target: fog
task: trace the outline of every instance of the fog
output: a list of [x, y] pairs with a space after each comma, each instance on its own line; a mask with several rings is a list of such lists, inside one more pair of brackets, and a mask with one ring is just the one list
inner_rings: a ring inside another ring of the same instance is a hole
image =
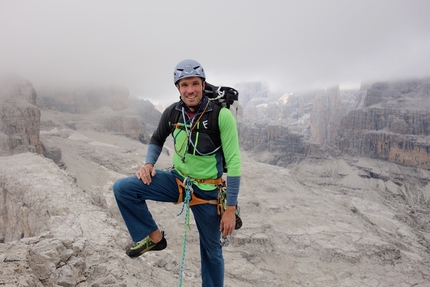
[[299, 1], [286, 0], [246, 1], [162, 1], [15, 1], [0, 0], [0, 73], [14, 73], [29, 79], [36, 88], [49, 84], [81, 84], [85, 83], [127, 86], [132, 96], [149, 99], [155, 102], [176, 100], [178, 95], [173, 83], [173, 69], [178, 62], [186, 58], [192, 58], [200, 62], [205, 69], [208, 82], [234, 86], [240, 82], [265, 81], [273, 91], [281, 93], [313, 88], [322, 88], [338, 84], [342, 87], [356, 87], [362, 82], [412, 77], [430, 76], [430, 0], [421, 0]]

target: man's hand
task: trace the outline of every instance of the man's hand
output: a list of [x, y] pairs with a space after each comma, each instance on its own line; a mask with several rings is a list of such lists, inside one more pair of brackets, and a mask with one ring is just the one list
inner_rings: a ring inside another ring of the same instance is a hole
[[235, 214], [236, 206], [227, 206], [225, 211], [221, 219], [220, 225], [220, 229], [223, 237], [227, 236], [233, 233], [234, 229], [235, 231], [236, 218]]
[[151, 183], [152, 179], [152, 177], [156, 175], [156, 170], [155, 170], [153, 165], [151, 164], [146, 164], [142, 166], [141, 167], [136, 173], [136, 177], [141, 180], [142, 180], [143, 183], [148, 185]]

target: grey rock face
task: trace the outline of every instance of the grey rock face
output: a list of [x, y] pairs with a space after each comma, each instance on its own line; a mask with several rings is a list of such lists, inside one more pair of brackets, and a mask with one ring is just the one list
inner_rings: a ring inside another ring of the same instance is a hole
[[[425, 287], [429, 281], [430, 215], [428, 208], [430, 201], [430, 171], [419, 167], [408, 167], [380, 160], [342, 155], [332, 158], [319, 149], [319, 145], [299, 133], [289, 131], [285, 126], [260, 124], [244, 128], [241, 121], [239, 128], [241, 136], [243, 162], [239, 203], [244, 226], [228, 239], [228, 245], [223, 248], [226, 265], [226, 286], [248, 287], [265, 285], [270, 286], [412, 286]], [[184, 217], [178, 217], [181, 207], [169, 203], [147, 202], [158, 224], [167, 234], [168, 248], [160, 252], [148, 253], [136, 259], [127, 258], [124, 251], [131, 242], [113, 197], [111, 186], [116, 179], [133, 174], [143, 161], [147, 146], [119, 132], [110, 132], [102, 125], [103, 121], [121, 113], [106, 107], [85, 115], [41, 110], [41, 137], [52, 158], [59, 158], [56, 149], [61, 149], [62, 169], [55, 162], [35, 153], [23, 153], [0, 157], [0, 286], [178, 286], [181, 265], [184, 230]], [[183, 276], [185, 286], [200, 286], [199, 240], [196, 226], [191, 215], [190, 226], [187, 235], [187, 251]], [[163, 152], [156, 168], [168, 168], [172, 162], [171, 153]], [[409, 125], [393, 125], [389, 128], [410, 133]], [[426, 129], [414, 129], [418, 137]], [[167, 141], [166, 150], [171, 150], [171, 143]], [[271, 165], [256, 162], [254, 157]], [[307, 105], [307, 112], [314, 109]], [[334, 107], [330, 101], [326, 106]], [[272, 164], [289, 166], [284, 168]]]
[[71, 113], [82, 114], [90, 112], [102, 106], [110, 107], [114, 111], [124, 110], [128, 107], [129, 93], [128, 89], [121, 87], [100, 87], [82, 86], [77, 88], [44, 87], [38, 90], [39, 95], [38, 106], [42, 109], [46, 109]]
[[[287, 158], [282, 160], [274, 160], [270, 157], [259, 155], [257, 157], [267, 163], [288, 164], [309, 156], [333, 155], [341, 153], [357, 156], [364, 156], [372, 158], [385, 160], [408, 166], [414, 166], [426, 168], [430, 167], [429, 149], [430, 119], [430, 80], [426, 78], [368, 84], [363, 84], [360, 91], [342, 91], [337, 87], [319, 91], [311, 91], [284, 95], [278, 102], [270, 102], [268, 97], [258, 97], [258, 104], [251, 106], [252, 100], [247, 103], [240, 126], [241, 144], [248, 150], [268, 152], [268, 146], [278, 146], [275, 141], [285, 143], [284, 151], [278, 150], [277, 158]], [[266, 131], [278, 130], [271, 135], [266, 137]], [[256, 122], [261, 126], [250, 127]], [[302, 147], [296, 149], [298, 143]]]
[[239, 119], [239, 130], [241, 146], [245, 149], [255, 152], [255, 157], [262, 162], [283, 166], [287, 166], [292, 163], [298, 162], [308, 156], [315, 156], [319, 157], [327, 153], [336, 153], [333, 149], [341, 120], [354, 106], [357, 95], [357, 91], [340, 91], [338, 86], [324, 90], [308, 91], [290, 94], [286, 94], [273, 103], [266, 97], [258, 97], [259, 105], [252, 105], [255, 101], [250, 100], [244, 110], [243, 117]]
[[249, 124], [239, 123], [238, 126], [240, 142], [241, 148], [254, 154], [255, 158], [262, 162], [282, 166], [286, 166], [289, 164], [299, 162], [305, 158], [310, 148], [310, 144], [306, 143], [302, 135], [290, 132], [285, 127], [273, 125], [268, 126], [261, 124]]
[[337, 146], [341, 151], [351, 155], [368, 156], [372, 158], [381, 159], [409, 166], [414, 166], [426, 168], [430, 168], [430, 143], [428, 139], [430, 132], [430, 99], [430, 79], [377, 83], [373, 84], [364, 92], [366, 96], [363, 107], [353, 111], [343, 118], [337, 136]]
[[[252, 160], [244, 152], [242, 187], [239, 202], [244, 225], [235, 235], [229, 238], [229, 245], [224, 248], [226, 264], [226, 286], [250, 287], [266, 283], [272, 286], [317, 286], [323, 282], [327, 286], [394, 286], [410, 284], [425, 287], [430, 278], [428, 249], [430, 240], [429, 215], [426, 209], [430, 199], [428, 183], [430, 179], [429, 171], [403, 167], [378, 161], [368, 161], [364, 159], [305, 160], [289, 169], [259, 163]], [[67, 172], [60, 169], [51, 161], [34, 154], [20, 154], [0, 158], [0, 173], [1, 197], [8, 201], [0, 203], [7, 208], [1, 218], [4, 243], [0, 243], [0, 282], [6, 286], [103, 286], [174, 286], [178, 284], [183, 234], [183, 217], [177, 218], [180, 208], [164, 203], [151, 203], [150, 207], [158, 222], [167, 233], [169, 245], [165, 251], [147, 254], [137, 259], [128, 259], [123, 250], [131, 242], [115, 205], [110, 187], [112, 180], [124, 175], [107, 170], [105, 184], [89, 186], [84, 190], [79, 187], [87, 173], [77, 174], [77, 185]], [[188, 233], [184, 280], [187, 285], [200, 287], [198, 238], [195, 224], [191, 219], [191, 229]], [[124, 155], [130, 162], [124, 161], [122, 167], [138, 161]], [[85, 170], [95, 169], [87, 164], [80, 167]], [[69, 153], [75, 144], [65, 147]], [[115, 148], [111, 148], [111, 157], [117, 152]]]
[[40, 119], [40, 111], [36, 105], [36, 100], [37, 96], [32, 84], [28, 81], [19, 77], [13, 76], [5, 76], [0, 79], [0, 155], [9, 155], [29, 151], [38, 153], [42, 153], [42, 148], [39, 141]]
[[[90, 114], [98, 113], [99, 116], [96, 121], [84, 123], [88, 126], [92, 126], [93, 129], [96, 124], [99, 131], [104, 130], [121, 134], [144, 143], [149, 143], [149, 133], [146, 122], [152, 124], [158, 120], [160, 113], [155, 110], [153, 105], [145, 101], [129, 97], [129, 93], [126, 88], [116, 87], [81, 87], [77, 88], [43, 88], [39, 93], [39, 97], [38, 104], [42, 109], [75, 114], [85, 118]], [[68, 123], [73, 125], [75, 123]]]

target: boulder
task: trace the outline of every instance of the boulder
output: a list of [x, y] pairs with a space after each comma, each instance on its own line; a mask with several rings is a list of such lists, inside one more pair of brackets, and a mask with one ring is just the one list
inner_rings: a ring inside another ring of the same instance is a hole
[[41, 154], [43, 151], [39, 138], [40, 126], [40, 111], [36, 104], [37, 94], [30, 81], [17, 76], [5, 76], [0, 79], [0, 155], [8, 155], [30, 151]]

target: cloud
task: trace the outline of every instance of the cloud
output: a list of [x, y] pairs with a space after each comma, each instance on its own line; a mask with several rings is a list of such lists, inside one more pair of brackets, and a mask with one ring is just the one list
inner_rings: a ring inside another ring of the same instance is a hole
[[257, 80], [264, 81], [281, 93], [297, 90], [396, 78], [430, 76], [430, 2], [426, 0], [402, 1], [395, 0], [363, 1], [343, 1], [339, 0], [311, 1], [270, 0], [266, 1], [166, 1], [12, 1], [0, 0], [0, 70], [18, 73], [32, 81], [36, 88], [47, 83], [77, 83], [81, 82], [126, 85], [133, 96], [159, 101], [172, 101], [177, 99], [177, 92], [173, 84], [173, 69], [178, 62], [186, 58], [196, 59], [204, 66], [209, 83], [230, 85]]

